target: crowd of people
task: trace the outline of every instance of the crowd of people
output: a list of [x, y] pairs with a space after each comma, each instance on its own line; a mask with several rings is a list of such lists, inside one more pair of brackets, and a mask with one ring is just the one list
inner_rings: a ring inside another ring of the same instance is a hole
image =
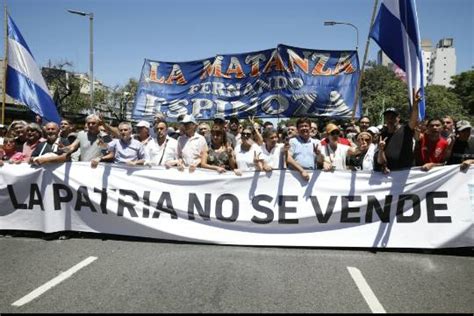
[[296, 123], [288, 123], [277, 128], [267, 120], [262, 126], [251, 117], [243, 121], [233, 116], [228, 120], [223, 116], [216, 115], [211, 122], [199, 122], [191, 115], [181, 115], [176, 123], [169, 123], [161, 113], [157, 114], [153, 122], [141, 121], [136, 124], [135, 130], [130, 122], [121, 122], [117, 127], [106, 124], [99, 115], [92, 114], [87, 117], [84, 128], [76, 130], [71, 120], [63, 119], [59, 125], [51, 121], [44, 125], [18, 120], [7, 126], [0, 125], [0, 167], [5, 163], [28, 163], [39, 166], [48, 163], [61, 163], [69, 161], [88, 161], [93, 169], [103, 162], [142, 166], [162, 166], [192, 172], [198, 168], [210, 169], [219, 173], [232, 172], [239, 175], [247, 171], [257, 171], [270, 172], [275, 169], [295, 169], [307, 182], [310, 178], [308, 171], [318, 169], [328, 172], [336, 170], [360, 170], [388, 172], [419, 166], [425, 171], [446, 164], [460, 164], [460, 169], [465, 170], [474, 163], [474, 139], [471, 135], [472, 126], [468, 120], [455, 121], [452, 117], [432, 118], [418, 123], [417, 113], [413, 110], [407, 123], [400, 123], [400, 112], [395, 107], [384, 110], [384, 125], [375, 126], [366, 115], [357, 121], [342, 126], [330, 121], [321, 130], [316, 121], [306, 118], [298, 118]]

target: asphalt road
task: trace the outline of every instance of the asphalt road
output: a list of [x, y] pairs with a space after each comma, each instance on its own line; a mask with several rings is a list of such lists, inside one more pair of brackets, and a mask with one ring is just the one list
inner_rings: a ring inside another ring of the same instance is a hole
[[[34, 313], [87, 312], [225, 312], [234, 313], [257, 312], [371, 313], [378, 306], [388, 313], [474, 313], [474, 259], [472, 250], [430, 253], [413, 250], [385, 251], [372, 252], [365, 249], [358, 250], [221, 246], [144, 240], [129, 240], [74, 237], [66, 240], [46, 240], [35, 237], [9, 237], [0, 231], [0, 312]], [[62, 281], [20, 306], [11, 305], [58, 276], [65, 277]], [[91, 257], [97, 257], [67, 277], [62, 273]], [[361, 272], [362, 281], [351, 274], [349, 270]]]

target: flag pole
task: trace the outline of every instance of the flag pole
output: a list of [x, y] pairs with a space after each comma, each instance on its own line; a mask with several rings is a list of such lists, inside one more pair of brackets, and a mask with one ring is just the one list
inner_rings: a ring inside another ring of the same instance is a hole
[[364, 71], [368, 53], [368, 50], [370, 42], [370, 32], [375, 19], [376, 14], [377, 10], [378, 0], [375, 0], [374, 4], [373, 11], [370, 23], [368, 35], [363, 59], [360, 75], [357, 83], [355, 99], [353, 108], [352, 117], [352, 121], [354, 120], [356, 111], [357, 111], [359, 100], [360, 89], [362, 78], [364, 74]]
[[4, 9], [5, 23], [4, 28], [5, 26], [5, 40], [4, 44], [5, 48], [5, 52], [3, 66], [4, 71], [3, 76], [2, 93], [3, 95], [1, 115], [1, 124], [4, 124], [5, 118], [6, 96], [6, 91], [7, 69], [8, 47], [8, 25], [7, 18], [8, 20], [7, 11], [7, 6], [5, 1]]

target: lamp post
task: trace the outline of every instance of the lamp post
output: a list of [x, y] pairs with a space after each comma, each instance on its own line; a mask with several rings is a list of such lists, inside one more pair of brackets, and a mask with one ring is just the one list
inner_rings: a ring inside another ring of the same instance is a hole
[[91, 109], [94, 109], [94, 87], [93, 66], [93, 22], [94, 16], [93, 12], [87, 13], [81, 11], [71, 10], [66, 10], [69, 12], [73, 14], [75, 14], [83, 16], [89, 16], [90, 24], [90, 79], [89, 77], [90, 83], [90, 101]]
[[359, 32], [357, 27], [351, 23], [347, 22], [328, 21], [327, 21], [325, 21], [324, 24], [325, 26], [342, 25], [348, 25], [352, 27], [356, 30], [356, 51], [358, 51], [359, 41]]

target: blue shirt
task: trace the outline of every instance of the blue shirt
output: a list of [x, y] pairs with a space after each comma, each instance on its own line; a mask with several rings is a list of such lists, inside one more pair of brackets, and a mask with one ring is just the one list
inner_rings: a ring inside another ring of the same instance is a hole
[[144, 159], [145, 152], [144, 147], [140, 142], [132, 138], [129, 143], [127, 143], [120, 139], [115, 139], [108, 144], [108, 152], [114, 152], [114, 163], [125, 163], [128, 161], [132, 161]]
[[290, 151], [294, 160], [304, 169], [316, 169], [315, 160], [316, 156], [314, 152], [314, 146], [317, 146], [320, 142], [320, 140], [311, 138], [311, 137], [305, 142], [299, 135], [290, 139]]

